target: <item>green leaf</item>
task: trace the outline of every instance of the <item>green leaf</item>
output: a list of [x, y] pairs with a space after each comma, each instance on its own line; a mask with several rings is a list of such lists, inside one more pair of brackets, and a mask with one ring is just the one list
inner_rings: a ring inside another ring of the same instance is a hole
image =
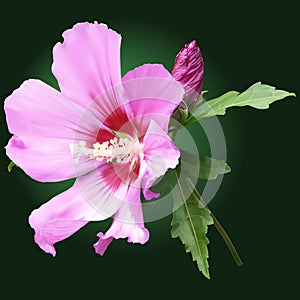
[[161, 197], [170, 192], [171, 189], [176, 185], [178, 181], [176, 176], [176, 172], [184, 178], [191, 178], [205, 180], [211, 180], [216, 179], [219, 175], [228, 173], [232, 170], [225, 161], [212, 158], [204, 156], [197, 156], [184, 150], [180, 150], [181, 154], [180, 160], [180, 164], [177, 165], [176, 169], [170, 169], [160, 178], [155, 182], [151, 188], [152, 191], [156, 193], [160, 193]]
[[185, 251], [191, 253], [193, 261], [196, 261], [199, 270], [206, 278], [210, 279], [208, 258], [209, 257], [207, 245], [210, 243], [206, 236], [208, 229], [208, 225], [213, 224], [213, 219], [210, 214], [210, 211], [200, 202], [195, 193], [191, 194], [187, 201], [183, 200], [182, 193], [177, 194], [173, 193], [177, 201], [179, 196], [183, 203], [173, 214], [173, 218], [171, 224], [172, 228], [171, 233], [172, 238], [176, 238], [179, 237], [181, 241], [185, 246]]
[[226, 113], [226, 109], [230, 107], [237, 106], [241, 107], [244, 106], [250, 106], [259, 109], [265, 109], [269, 108], [269, 105], [275, 101], [280, 100], [288, 96], [296, 96], [295, 93], [291, 93], [283, 90], [278, 90], [271, 86], [257, 82], [251, 86], [245, 91], [241, 93], [234, 91], [230, 91], [219, 97], [201, 104], [193, 111], [193, 115], [190, 120], [187, 120], [186, 125], [190, 123], [191, 119], [199, 119], [216, 115], [223, 115]]
[[7, 167], [8, 172], [11, 172], [12, 171], [13, 167], [18, 167], [12, 160]]
[[189, 152], [184, 150], [180, 150], [181, 154], [180, 158], [180, 162], [175, 169], [170, 169], [160, 178], [152, 185], [151, 190], [156, 193], [160, 193], [161, 197], [167, 194], [178, 182], [177, 173], [184, 178], [191, 178], [203, 180], [211, 180], [215, 179], [220, 175], [228, 173], [232, 170], [225, 161], [212, 158], [200, 155], [199, 157]]
[[180, 150], [181, 154], [181, 159], [180, 157], [181, 165], [181, 170], [186, 177], [195, 177], [195, 174], [197, 174], [199, 179], [205, 180], [209, 180], [216, 179], [219, 175], [228, 173], [232, 170], [225, 161], [212, 158], [204, 156], [197, 156], [184, 150]]
[[227, 163], [225, 161], [212, 158], [203, 156], [200, 156], [200, 168], [199, 179], [207, 180], [216, 179], [219, 175], [228, 173], [232, 170], [231, 169]]
[[[150, 189], [154, 192], [156, 193], [160, 193], [160, 195], [161, 197], [170, 192], [170, 190], [177, 184], [176, 171], [178, 167], [179, 169], [179, 164], [176, 169], [168, 169], [168, 170], [164, 175], [164, 176], [160, 178], [154, 183]], [[150, 201], [148, 200], [147, 200], [148, 202]]]

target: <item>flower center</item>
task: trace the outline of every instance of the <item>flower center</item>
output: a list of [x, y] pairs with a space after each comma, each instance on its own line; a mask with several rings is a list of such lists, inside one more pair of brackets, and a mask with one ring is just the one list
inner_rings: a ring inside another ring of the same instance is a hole
[[109, 163], [110, 162], [124, 162], [129, 161], [132, 155], [133, 155], [133, 150], [132, 152], [133, 145], [132, 141], [126, 138], [119, 138], [119, 139], [115, 137], [115, 138], [105, 142], [101, 143], [101, 144], [98, 142], [92, 145], [94, 146], [93, 154], [89, 157], [98, 161], [102, 161], [105, 160]]
[[125, 162], [129, 162], [136, 163], [136, 159], [142, 152], [143, 145], [137, 140], [132, 140], [126, 137], [125, 138], [121, 137], [119, 138], [115, 137], [115, 138], [109, 140], [102, 143], [97, 142], [93, 145], [93, 149], [86, 147], [86, 143], [83, 141], [76, 143], [71, 143], [70, 148], [71, 153], [74, 157], [74, 162], [78, 165], [80, 156], [85, 155], [89, 155], [90, 159], [94, 159], [98, 161], [106, 160], [107, 163], [116, 162], [121, 163]]

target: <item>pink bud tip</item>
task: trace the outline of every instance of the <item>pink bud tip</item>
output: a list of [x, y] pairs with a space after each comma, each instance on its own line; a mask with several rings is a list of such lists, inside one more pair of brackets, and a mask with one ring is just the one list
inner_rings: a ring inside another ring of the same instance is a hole
[[172, 72], [172, 76], [184, 86], [186, 94], [190, 99], [190, 105], [200, 96], [202, 88], [204, 73], [204, 65], [202, 55], [200, 50], [195, 40], [194, 40], [189, 43], [185, 45], [185, 47], [181, 49], [179, 53], [177, 54]]

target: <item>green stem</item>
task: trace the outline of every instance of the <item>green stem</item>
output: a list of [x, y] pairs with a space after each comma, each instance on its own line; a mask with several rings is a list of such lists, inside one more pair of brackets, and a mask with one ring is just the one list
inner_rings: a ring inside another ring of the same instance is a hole
[[174, 130], [170, 130], [168, 134], [170, 138], [174, 141], [175, 139], [175, 135], [176, 137], [177, 130], [173, 129]]
[[[243, 265], [243, 263], [234, 245], [229, 236], [221, 224], [215, 216], [208, 207], [201, 195], [193, 185], [189, 178], [187, 178], [193, 190], [193, 192], [202, 204], [207, 208], [208, 208], [213, 219], [215, 227], [221, 236], [228, 248], [236, 263], [239, 267]], [[190, 118], [186, 119], [184, 124], [182, 125], [186, 126], [194, 122], [196, 120], [191, 116]], [[175, 137], [177, 132], [178, 131], [173, 129], [169, 134], [170, 138], [175, 141]]]
[[[223, 227], [215, 216], [210, 209], [210, 213], [214, 221], [214, 224], [217, 230], [223, 239], [227, 246], [236, 263], [239, 267], [243, 265], [243, 263], [233, 243]], [[194, 189], [194, 192], [204, 206], [208, 208], [206, 203], [205, 202], [202, 197], [196, 189]]]
[[192, 116], [190, 116], [190, 117], [186, 119], [183, 123], [184, 128], [185, 127], [191, 124], [192, 124], [198, 120]]

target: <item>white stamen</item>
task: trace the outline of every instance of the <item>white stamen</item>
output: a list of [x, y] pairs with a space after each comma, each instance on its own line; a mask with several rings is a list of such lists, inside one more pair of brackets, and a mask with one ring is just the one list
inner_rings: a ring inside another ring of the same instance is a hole
[[131, 160], [140, 154], [143, 146], [138, 140], [134, 141], [128, 138], [116, 138], [116, 137], [108, 141], [101, 143], [97, 142], [93, 145], [93, 149], [86, 147], [86, 141], [80, 141], [77, 143], [71, 143], [69, 146], [71, 154], [74, 156], [74, 163], [78, 165], [79, 160], [82, 155], [89, 155], [89, 159], [94, 159], [98, 161], [106, 160], [107, 163], [114, 162], [119, 162], [117, 163], [133, 161]]
[[132, 146], [132, 141], [126, 138], [121, 138], [117, 139], [115, 136], [115, 138], [110, 140], [108, 143], [108, 141], [101, 143], [103, 144], [98, 143], [98, 142], [93, 145], [94, 149], [94, 153], [90, 156], [98, 161], [106, 160], [108, 162], [123, 162], [125, 161], [129, 158], [130, 154], [130, 149]]
[[80, 141], [77, 143], [71, 143], [69, 146], [71, 154], [74, 156], [74, 163], [77, 164], [79, 163], [79, 160], [82, 155], [88, 155], [94, 152], [93, 151], [93, 150], [86, 147], [86, 142], [84, 141]]

